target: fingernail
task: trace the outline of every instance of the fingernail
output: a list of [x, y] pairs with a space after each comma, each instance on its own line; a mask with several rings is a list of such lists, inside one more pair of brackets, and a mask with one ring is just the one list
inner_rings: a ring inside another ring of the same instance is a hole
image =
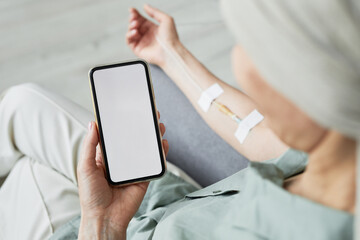
[[130, 24], [130, 27], [134, 27], [136, 25], [136, 21], [132, 21]]
[[93, 126], [92, 122], [89, 122], [88, 126], [88, 130], [91, 130], [92, 128], [92, 124]]
[[132, 29], [134, 30], [131, 30], [130, 34], [131, 32], [131, 36], [132, 35], [136, 34], [137, 30], [136, 29]]

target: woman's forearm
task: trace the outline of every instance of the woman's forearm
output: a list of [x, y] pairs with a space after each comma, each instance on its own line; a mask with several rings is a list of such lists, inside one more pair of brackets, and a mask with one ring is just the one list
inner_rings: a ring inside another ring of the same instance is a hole
[[212, 104], [208, 112], [204, 112], [197, 103], [202, 91], [192, 82], [194, 81], [203, 90], [205, 90], [215, 83], [219, 84], [224, 91], [217, 99], [220, 102], [225, 105], [241, 118], [246, 117], [252, 110], [256, 109], [254, 102], [248, 96], [219, 79], [206, 69], [181, 43], [170, 46], [162, 46], [166, 48], [166, 61], [164, 61], [164, 65], [160, 66], [183, 92], [201, 116], [213, 130], [239, 152], [251, 160], [259, 161], [279, 156], [287, 148], [267, 127], [262, 124], [257, 125], [250, 133], [243, 144], [240, 144], [234, 135], [237, 128], [238, 124], [229, 117], [219, 111]]

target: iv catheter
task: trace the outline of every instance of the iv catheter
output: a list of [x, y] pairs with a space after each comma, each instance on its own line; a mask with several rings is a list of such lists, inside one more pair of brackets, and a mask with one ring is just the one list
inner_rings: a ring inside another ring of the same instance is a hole
[[[199, 90], [202, 94], [198, 102], [199, 104], [203, 104], [202, 109], [206, 112], [210, 106], [214, 105], [219, 111], [228, 116], [239, 125], [235, 133], [235, 137], [239, 140], [240, 143], [243, 143], [250, 130], [265, 118], [255, 109], [249, 115], [242, 119], [233, 112], [225, 105], [218, 101], [217, 98], [223, 91], [219, 85], [215, 84], [206, 90], [204, 91], [199, 84], [195, 81], [187, 70], [184, 62], [178, 55], [174, 54], [171, 50], [161, 39], [156, 36], [156, 39], [166, 52], [172, 59], [183, 71], [187, 79], [195, 88]], [[206, 94], [209, 89], [215, 87], [215, 96], [211, 94]]]

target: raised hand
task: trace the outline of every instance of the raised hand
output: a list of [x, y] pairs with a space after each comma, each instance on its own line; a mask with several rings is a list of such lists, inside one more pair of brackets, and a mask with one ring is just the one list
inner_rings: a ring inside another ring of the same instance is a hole
[[156, 20], [157, 24], [144, 17], [134, 8], [130, 9], [129, 25], [127, 34], [126, 35], [126, 39], [127, 43], [133, 52], [139, 57], [144, 59], [150, 63], [155, 64], [161, 67], [166, 60], [166, 53], [160, 42], [172, 47], [178, 44], [179, 40], [174, 21], [172, 17], [157, 9], [148, 5], [144, 5], [144, 10], [152, 19]]

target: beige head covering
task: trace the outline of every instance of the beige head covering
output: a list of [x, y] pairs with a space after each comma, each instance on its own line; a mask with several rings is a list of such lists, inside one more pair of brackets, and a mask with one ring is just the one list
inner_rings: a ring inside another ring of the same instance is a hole
[[[360, 57], [360, 1], [353, 0], [280, 0], [276, 1], [260, 0], [222, 0], [222, 12], [228, 26], [238, 41], [251, 57], [264, 79], [298, 106], [321, 125], [333, 129], [358, 140], [358, 171], [360, 166]], [[358, 172], [358, 197], [357, 206], [360, 206], [360, 181]], [[360, 207], [357, 207], [357, 222], [360, 216]], [[360, 238], [360, 227], [357, 223], [358, 236]]]

